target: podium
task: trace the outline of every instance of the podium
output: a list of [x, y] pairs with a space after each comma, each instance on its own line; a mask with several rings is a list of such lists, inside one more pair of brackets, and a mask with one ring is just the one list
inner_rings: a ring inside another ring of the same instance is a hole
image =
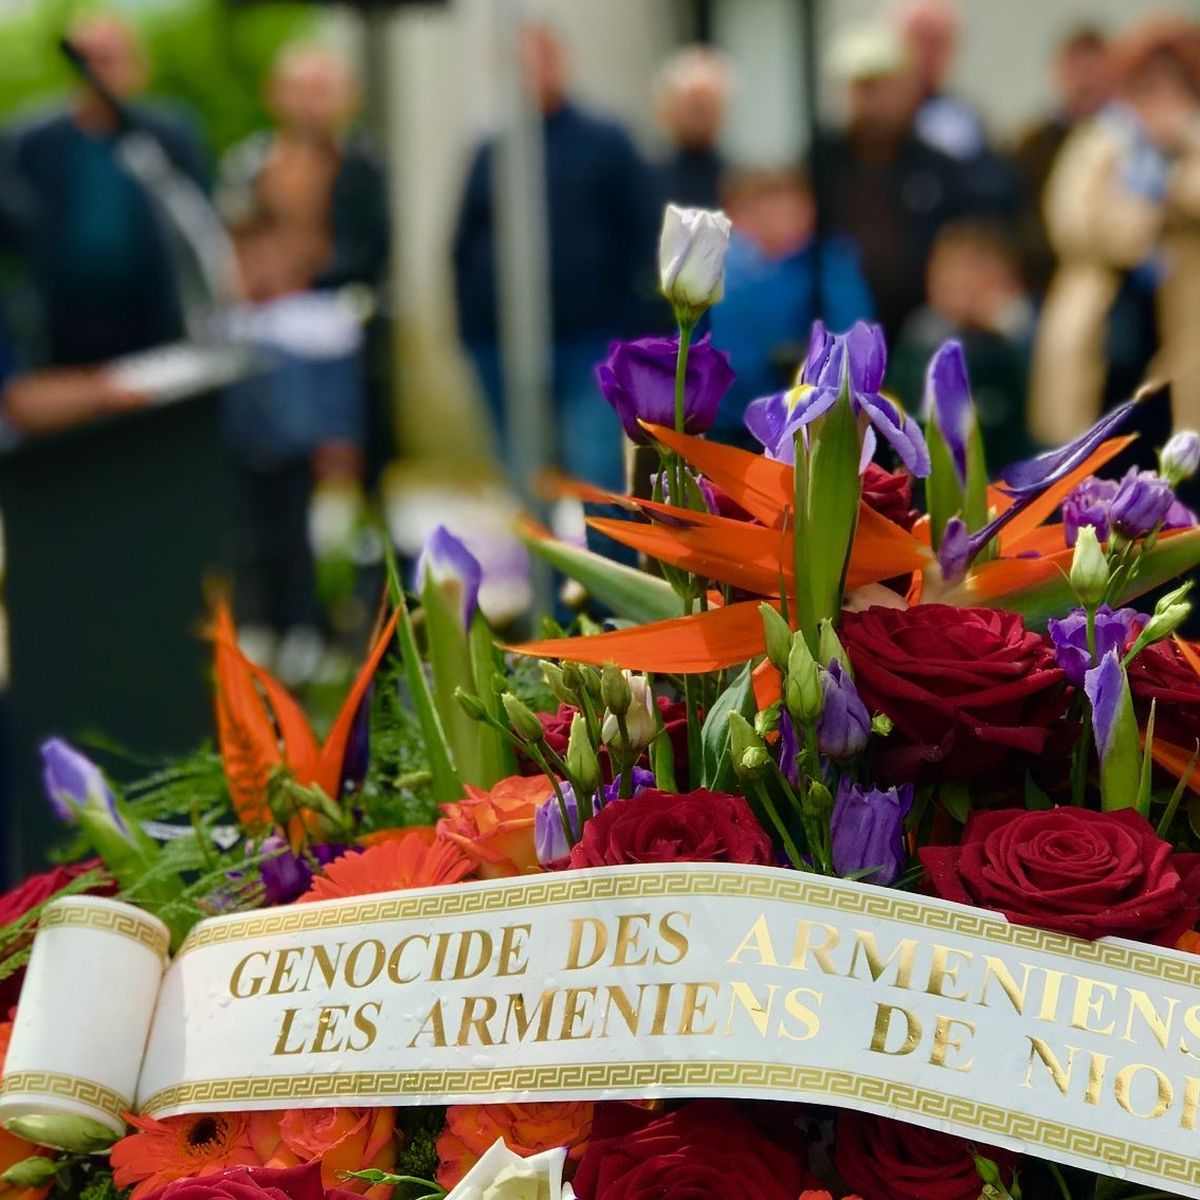
[[[4, 592], [9, 624], [10, 670], [5, 787], [9, 812], [0, 815], [0, 877], [36, 870], [45, 862], [45, 848], [63, 835], [42, 793], [38, 745], [54, 733], [76, 740], [94, 733], [144, 759], [189, 751], [213, 733], [209, 652], [201, 636], [204, 579], [227, 572], [236, 517], [236, 477], [221, 435], [219, 386], [241, 371], [231, 370], [232, 352], [210, 370], [179, 370], [177, 358], [163, 374], [145, 357], [128, 367], [148, 383], [163, 375], [148, 407], [27, 441], [0, 456], [0, 503], [5, 539]], [[103, 750], [94, 756], [119, 779], [145, 773], [144, 766]]]

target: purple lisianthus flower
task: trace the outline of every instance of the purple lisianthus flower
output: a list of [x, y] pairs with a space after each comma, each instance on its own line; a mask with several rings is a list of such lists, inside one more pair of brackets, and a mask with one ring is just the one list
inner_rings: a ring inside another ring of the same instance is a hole
[[[1069, 682], [1076, 687], [1084, 687], [1086, 673], [1094, 666], [1088, 647], [1086, 613], [1081, 607], [1060, 619], [1048, 620], [1048, 632], [1054, 645], [1057, 664], [1064, 672]], [[1097, 661], [1102, 660], [1111, 650], [1122, 656], [1144, 622], [1144, 616], [1133, 609], [1123, 608], [1114, 611], [1106, 605], [1100, 605], [1096, 612], [1094, 635]]]
[[482, 570], [479, 562], [459, 539], [444, 526], [438, 525], [426, 540], [416, 565], [415, 576], [418, 589], [423, 588], [427, 579], [431, 577], [437, 584], [457, 592], [463, 628], [468, 628], [478, 607], [478, 599], [482, 578]]
[[[563, 825], [557, 797], [551, 792], [547, 799], [540, 803], [535, 811], [535, 848], [539, 865], [546, 866], [567, 856], [571, 849]], [[620, 778], [607, 784], [595, 794], [593, 811], [598, 812], [608, 804], [620, 799]], [[632, 791], [634, 798], [642, 791], [655, 786], [655, 778], [651, 771], [635, 765], [632, 769]], [[561, 789], [571, 823], [578, 832], [578, 804], [572, 787], [565, 783]]]
[[933, 422], [948, 449], [961, 486], [966, 487], [968, 440], [976, 422], [962, 345], [957, 339], [945, 342], [935, 353], [927, 367], [924, 402], [926, 419]]
[[903, 821], [913, 803], [914, 787], [908, 783], [884, 790], [862, 787], [845, 775], [839, 782], [831, 819], [832, 861], [838, 875], [847, 876], [862, 872], [870, 872], [860, 877], [874, 883], [886, 886], [894, 883], [903, 869], [905, 860], [902, 835]]
[[100, 768], [86, 756], [61, 738], [50, 738], [40, 747], [45, 791], [56, 818], [67, 824], [74, 824], [82, 808], [89, 807], [105, 812], [120, 835], [129, 840], [131, 833], [118, 808], [115, 796]]
[[1174, 495], [1168, 482], [1154, 472], [1130, 468], [1120, 482], [1109, 506], [1108, 517], [1110, 530], [1130, 540], [1146, 536], [1163, 522], [1175, 501]]
[[748, 406], [744, 425], [762, 443], [769, 458], [794, 463], [794, 435], [831, 410], [840, 397], [844, 381], [848, 387], [852, 408], [864, 427], [860, 461], [860, 474], [874, 455], [877, 433], [889, 443], [908, 469], [919, 478], [929, 475], [930, 466], [928, 451], [919, 427], [880, 392], [887, 364], [886, 344], [880, 326], [859, 322], [845, 335], [830, 335], [819, 320], [813, 326], [800, 384], [791, 390], [755, 400]]
[[[629, 438], [639, 444], [651, 440], [639, 421], [673, 428], [675, 420], [675, 378], [679, 344], [678, 337], [649, 336], [629, 341], [610, 342], [608, 357], [596, 367], [596, 378], [604, 399], [616, 411]], [[701, 433], [712, 427], [721, 401], [735, 378], [728, 354], [712, 346], [710, 333], [689, 346], [684, 395], [684, 432]]]
[[1063, 501], [1061, 507], [1066, 545], [1071, 548], [1076, 544], [1079, 529], [1085, 526], [1093, 526], [1098, 540], [1105, 541], [1109, 533], [1109, 509], [1118, 487], [1116, 481], [1093, 477], [1084, 480], [1073, 489]]
[[320, 844], [308, 846], [302, 855], [291, 853], [285, 838], [273, 834], [262, 842], [259, 852], [270, 856], [262, 860], [259, 869], [265, 891], [266, 904], [270, 906], [289, 904], [308, 891], [314, 875], [314, 865], [320, 869], [346, 853], [358, 853], [360, 848], [334, 844]]
[[870, 716], [852, 680], [840, 661], [834, 658], [828, 668], [820, 670], [820, 678], [824, 699], [824, 705], [816, 726], [818, 748], [822, 754], [834, 759], [847, 759], [862, 752], [866, 747], [871, 727]]

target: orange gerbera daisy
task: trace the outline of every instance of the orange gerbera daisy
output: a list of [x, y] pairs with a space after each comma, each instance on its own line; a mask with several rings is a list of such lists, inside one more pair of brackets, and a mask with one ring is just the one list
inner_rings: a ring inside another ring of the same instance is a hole
[[235, 1166], [263, 1166], [263, 1162], [252, 1146], [249, 1134], [248, 1113], [224, 1113], [171, 1117], [160, 1120], [130, 1116], [129, 1121], [138, 1131], [118, 1141], [109, 1153], [116, 1185], [121, 1188], [133, 1187], [130, 1200], [149, 1195], [177, 1179], [201, 1177]]
[[382, 842], [359, 853], [347, 853], [328, 865], [322, 875], [315, 878], [301, 901], [327, 900], [456, 883], [473, 870], [474, 864], [455, 844], [445, 841], [436, 841], [431, 844], [419, 833], [414, 832], [398, 840]]
[[435, 1146], [440, 1160], [436, 1182], [451, 1191], [498, 1138], [503, 1138], [508, 1148], [517, 1154], [526, 1157], [561, 1146], [568, 1146], [568, 1172], [578, 1162], [591, 1131], [594, 1103], [589, 1101], [451, 1105], [446, 1111], [446, 1125]]

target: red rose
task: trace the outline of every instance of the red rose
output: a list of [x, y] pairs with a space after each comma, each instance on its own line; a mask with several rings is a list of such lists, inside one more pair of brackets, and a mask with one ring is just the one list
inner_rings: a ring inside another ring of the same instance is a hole
[[1200, 733], [1200, 679], [1173, 641], [1164, 641], [1147, 646], [1128, 666], [1128, 675], [1130, 687], [1139, 716], [1143, 724], [1148, 718], [1151, 702], [1157, 700], [1155, 715], [1155, 736], [1191, 752]]
[[922, 773], [961, 781], [991, 774], [1014, 760], [1042, 754], [1067, 704], [1063, 672], [1055, 664], [1053, 649], [1043, 637], [1025, 629], [1020, 615], [996, 610], [930, 604], [904, 609], [876, 607], [845, 615], [840, 635], [851, 660], [859, 693], [870, 709], [885, 712], [896, 728], [880, 749], [877, 773], [886, 781], [910, 780]]
[[[848, 1186], [860, 1193], [862, 1200], [978, 1200], [983, 1186], [966, 1140], [916, 1125], [847, 1110], [839, 1113], [834, 1148], [834, 1164]], [[1017, 1158], [1011, 1152], [976, 1144], [977, 1152], [997, 1163], [1006, 1184], [1010, 1184]]]
[[241, 1167], [198, 1178], [177, 1180], [149, 1196], [146, 1200], [362, 1200], [358, 1196], [339, 1188], [325, 1192], [322, 1182], [320, 1162], [314, 1162], [300, 1166], [284, 1169]]
[[808, 1176], [801, 1159], [768, 1139], [728, 1101], [697, 1101], [662, 1116], [632, 1105], [617, 1103], [597, 1106], [592, 1135], [572, 1183], [580, 1200], [647, 1200], [650, 1196], [725, 1197], [741, 1200], [794, 1200], [804, 1188], [820, 1185]]
[[585, 824], [582, 837], [572, 850], [569, 864], [574, 868], [612, 866], [630, 863], [725, 862], [769, 865], [773, 860], [772, 845], [743, 796], [699, 790], [680, 795], [649, 788], [632, 799], [610, 803]]
[[[673, 701], [658, 695], [656, 701], [667, 733], [671, 741], [677, 778], [682, 780], [687, 778], [688, 754], [686, 707], [681, 701]], [[566, 755], [572, 718], [579, 712], [576, 708], [562, 704], [555, 713], [538, 713], [549, 746], [562, 756]], [[602, 745], [598, 750], [604, 780], [612, 781], [612, 771], [607, 748]], [[521, 769], [524, 774], [540, 774], [540, 768], [528, 758], [521, 758]], [[648, 765], [648, 756], [643, 756], [639, 765]]]
[[935, 893], [943, 898], [999, 911], [1009, 920], [1090, 939], [1111, 935], [1171, 946], [1200, 916], [1200, 854], [1180, 854], [1159, 838], [1147, 820], [1131, 809], [1100, 813], [1081, 808], [1063, 807], [1041, 811], [1007, 810], [974, 813], [968, 821], [959, 846], [927, 846], [918, 851]]
[[874, 463], [869, 463], [862, 481], [863, 488], [862, 499], [872, 509], [889, 520], [907, 530], [911, 529], [920, 514], [912, 507], [912, 479], [907, 472], [888, 472]]
[[[11, 890], [0, 895], [0, 927], [10, 925], [32, 909], [44, 903], [81, 874], [101, 867], [99, 860], [94, 859], [85, 862], [57, 868], [31, 876]], [[0, 982], [0, 1021], [17, 1002], [24, 973], [22, 969]]]

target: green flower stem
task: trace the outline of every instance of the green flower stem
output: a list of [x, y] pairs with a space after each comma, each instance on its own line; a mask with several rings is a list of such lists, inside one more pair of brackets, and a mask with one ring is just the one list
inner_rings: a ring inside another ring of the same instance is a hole
[[753, 780], [747, 784], [774, 827], [784, 846], [785, 851], [797, 870], [804, 870], [802, 857], [790, 833], [783, 822], [767, 789], [760, 780]]
[[[1085, 801], [1088, 762], [1091, 754], [1092, 728], [1090, 703], [1082, 692], [1082, 717], [1081, 730], [1072, 765], [1072, 803], [1077, 806], [1082, 806]], [[1085, 605], [1086, 625], [1089, 660], [1092, 666], [1096, 666], [1096, 605]]]
[[[538, 747], [529, 744], [527, 750], [552, 784], [553, 791], [558, 805], [560, 818], [569, 844], [574, 847], [582, 833], [582, 827], [577, 836], [572, 822], [559, 781], [552, 771]], [[578, 805], [578, 793], [576, 793]]]

